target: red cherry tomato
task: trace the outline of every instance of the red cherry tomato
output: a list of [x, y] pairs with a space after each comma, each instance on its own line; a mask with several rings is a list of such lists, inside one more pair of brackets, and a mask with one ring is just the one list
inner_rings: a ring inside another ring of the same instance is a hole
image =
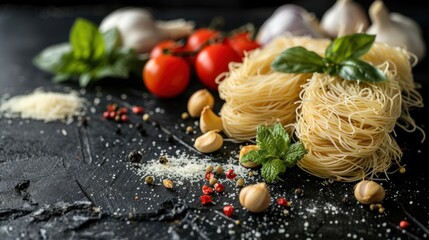
[[226, 45], [220, 44], [214, 44], [207, 47], [200, 51], [196, 58], [195, 65], [196, 72], [200, 80], [208, 87], [214, 90], [218, 89], [215, 81], [216, 77], [220, 74], [228, 71], [228, 64], [231, 62], [241, 62], [240, 56], [230, 47]]
[[196, 51], [198, 50], [211, 39], [215, 38], [220, 33], [217, 31], [205, 28], [202, 28], [195, 31], [189, 36], [187, 41], [186, 48], [190, 50], [191, 51]]
[[244, 57], [244, 53], [245, 51], [249, 51], [261, 47], [261, 45], [254, 40], [250, 39], [249, 33], [245, 32], [247, 33], [241, 33], [234, 36], [226, 40], [226, 43], [231, 47], [239, 54], [241, 58]]
[[159, 97], [168, 98], [177, 96], [185, 90], [189, 83], [190, 77], [190, 67], [186, 61], [178, 57], [165, 55], [162, 55], [157, 57], [150, 59], [146, 64], [143, 70], [143, 77], [146, 88], [153, 94]]
[[150, 58], [154, 58], [161, 55], [170, 55], [164, 53], [164, 50], [168, 50], [172, 53], [178, 53], [187, 51], [187, 50], [184, 45], [178, 43], [172, 40], [166, 40], [160, 42], [154, 47], [150, 53]]

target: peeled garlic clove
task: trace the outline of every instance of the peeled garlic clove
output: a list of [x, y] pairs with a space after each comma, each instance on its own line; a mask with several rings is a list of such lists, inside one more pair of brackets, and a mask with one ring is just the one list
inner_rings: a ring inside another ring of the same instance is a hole
[[256, 212], [254, 213], [262, 212], [268, 208], [270, 204], [271, 197], [269, 192], [265, 183], [257, 183], [259, 184], [250, 185], [245, 187], [240, 191], [239, 200], [241, 205], [251, 212]]
[[188, 101], [187, 105], [188, 113], [189, 113], [191, 117], [199, 117], [204, 108], [204, 107], [208, 106], [213, 109], [214, 103], [214, 98], [212, 94], [206, 89], [201, 89], [192, 94]]
[[222, 131], [223, 129], [222, 121], [220, 117], [218, 116], [212, 111], [210, 106], [205, 106], [201, 113], [200, 122], [200, 128], [203, 133], [205, 133], [212, 130], [217, 130]]
[[362, 30], [366, 30], [368, 26], [368, 20], [366, 14], [364, 10], [358, 3], [351, 0], [338, 0], [331, 8], [326, 11], [321, 20], [321, 28], [331, 37], [336, 37], [340, 35], [338, 34], [345, 35], [352, 34]]
[[199, 137], [195, 140], [194, 147], [199, 151], [203, 153], [210, 153], [214, 152], [218, 150], [222, 147], [223, 143], [223, 137], [219, 134], [218, 134], [216, 130], [213, 130], [206, 133]]
[[[255, 150], [259, 150], [260, 148], [259, 146], [255, 145], [249, 145], [242, 147], [239, 154], [239, 161], [242, 157], [242, 156], [250, 151]], [[246, 162], [240, 163], [243, 167], [250, 168], [255, 168], [260, 166], [260, 164], [259, 163], [251, 162], [253, 161], [250, 161]]]
[[360, 203], [365, 204], [379, 203], [380, 202], [384, 199], [385, 195], [385, 191], [383, 187], [377, 183], [373, 181], [372, 181], [365, 180], [360, 182], [355, 186], [354, 193], [355, 197]]
[[393, 46], [397, 46], [405, 48], [412, 53], [420, 60], [424, 58], [426, 51], [426, 46], [422, 34], [422, 32], [418, 24], [413, 20], [405, 16], [398, 13], [390, 13], [382, 1], [375, 1], [370, 7], [369, 13], [372, 23], [371, 27], [368, 29], [367, 33], [376, 35], [376, 42], [383, 42]]

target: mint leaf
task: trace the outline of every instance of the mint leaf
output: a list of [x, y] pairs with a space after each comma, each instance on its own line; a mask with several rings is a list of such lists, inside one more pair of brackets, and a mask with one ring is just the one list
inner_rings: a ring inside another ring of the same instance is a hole
[[348, 80], [359, 80], [369, 82], [381, 82], [386, 80], [386, 77], [383, 72], [370, 64], [366, 62], [360, 60], [354, 59], [344, 60], [340, 65], [339, 71], [338, 73], [343, 79]]
[[270, 140], [271, 134], [268, 127], [264, 125], [259, 125], [256, 130], [256, 144], [262, 149], [266, 149], [266, 150], [270, 149]]
[[269, 160], [273, 158], [273, 156], [268, 153], [268, 151], [260, 149], [261, 150], [254, 150], [250, 151], [242, 156], [240, 159], [240, 163], [248, 162], [249, 161], [261, 164], [263, 164]]
[[293, 47], [284, 51], [278, 56], [275, 59], [271, 64], [271, 69], [278, 72], [295, 73], [304, 73], [323, 72], [323, 68], [324, 64], [322, 58], [316, 53], [308, 50], [302, 47]]
[[278, 159], [274, 159], [272, 160], [267, 162], [262, 166], [261, 173], [265, 180], [269, 183], [273, 182], [278, 179], [278, 175], [281, 173], [284, 173], [286, 170], [286, 166], [284, 162], [282, 160]]
[[359, 58], [369, 51], [373, 44], [375, 40], [375, 35], [361, 34], [354, 34], [335, 39], [328, 47], [325, 52], [325, 57], [329, 59], [338, 64], [345, 60], [352, 58]]
[[102, 35], [99, 31], [96, 25], [86, 19], [78, 18], [72, 27], [70, 35], [70, 43], [73, 49], [73, 53], [75, 58], [79, 59], [83, 59], [92, 61], [101, 59], [105, 53], [105, 45], [104, 40]]
[[289, 148], [284, 159], [287, 168], [288, 167], [289, 168], [295, 165], [296, 165], [297, 162], [303, 158], [303, 157], [307, 152], [307, 151], [302, 143], [298, 142], [295, 142], [289, 146]]
[[281, 158], [283, 158], [287, 151], [290, 143], [290, 139], [288, 134], [285, 130], [282, 124], [278, 123], [271, 127], [270, 130], [271, 135], [270, 139], [271, 139], [270, 143], [272, 151], [271, 152], [274, 156], [278, 156]]

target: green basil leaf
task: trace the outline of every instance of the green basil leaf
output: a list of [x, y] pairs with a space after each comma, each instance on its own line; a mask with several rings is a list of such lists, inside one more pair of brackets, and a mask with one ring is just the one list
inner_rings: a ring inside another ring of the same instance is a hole
[[302, 143], [298, 142], [295, 142], [289, 146], [286, 156], [284, 159], [287, 168], [288, 167], [289, 168], [295, 166], [298, 161], [302, 159], [305, 154], [307, 154], [307, 151]]
[[242, 156], [240, 159], [240, 163], [249, 162], [249, 161], [257, 163], [263, 164], [269, 160], [273, 158], [266, 150], [258, 149], [260, 150], [254, 150], [250, 151]]
[[274, 159], [272, 160], [267, 162], [262, 166], [261, 173], [265, 180], [269, 183], [274, 182], [275, 180], [279, 179], [278, 175], [281, 173], [284, 173], [286, 170], [286, 166], [285, 164], [282, 160], [278, 159]]
[[284, 51], [278, 56], [276, 58], [271, 64], [271, 69], [278, 72], [293, 73], [305, 73], [322, 72], [324, 64], [322, 58], [316, 53], [308, 50], [302, 47], [293, 47]]
[[61, 67], [67, 60], [66, 60], [72, 51], [70, 44], [66, 43], [63, 43], [59, 44], [48, 47], [45, 49], [35, 57], [34, 56], [33, 62], [39, 69], [50, 72], [58, 72]]
[[74, 56], [78, 59], [93, 60], [99, 60], [104, 56], [105, 52], [105, 47], [104, 40], [102, 35], [99, 31], [96, 25], [86, 19], [78, 18], [72, 27], [70, 34], [70, 42], [73, 49]]
[[369, 51], [375, 40], [375, 35], [361, 34], [354, 34], [335, 39], [328, 47], [325, 52], [325, 57], [329, 59], [338, 64], [342, 62], [347, 59], [353, 58], [357, 59]]
[[372, 65], [366, 62], [356, 59], [348, 59], [350, 60], [343, 61], [340, 65], [338, 74], [344, 79], [349, 80], [357, 80], [369, 82], [381, 82], [386, 80], [386, 77], [383, 72]]
[[103, 36], [105, 47], [106, 52], [109, 53], [113, 52], [116, 49], [121, 45], [121, 41], [118, 29], [117, 28], [113, 28], [103, 33]]

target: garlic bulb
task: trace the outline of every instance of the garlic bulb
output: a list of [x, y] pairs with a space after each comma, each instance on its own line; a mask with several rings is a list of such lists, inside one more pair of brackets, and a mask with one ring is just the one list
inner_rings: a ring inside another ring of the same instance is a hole
[[250, 185], [245, 187], [240, 191], [239, 200], [241, 205], [251, 212], [256, 212], [254, 213], [262, 212], [268, 208], [270, 204], [271, 197], [269, 192], [265, 183], [257, 183], [259, 184]]
[[265, 45], [275, 38], [282, 35], [303, 36], [308, 36], [318, 38], [324, 37], [324, 33], [320, 30], [318, 21], [316, 17], [312, 14], [308, 13], [305, 9], [296, 5], [291, 4], [287, 4], [279, 7], [275, 11], [262, 25], [257, 35], [256, 39], [260, 44]]
[[403, 47], [415, 55], [420, 60], [424, 58], [426, 50], [425, 44], [420, 27], [415, 21], [405, 16], [398, 13], [390, 13], [382, 1], [376, 0], [370, 7], [369, 11], [372, 24], [368, 30], [367, 33], [376, 35], [376, 42], [383, 42], [395, 46]]
[[99, 28], [103, 32], [116, 27], [118, 29], [121, 36], [123, 46], [135, 49], [137, 52], [142, 53], [148, 52], [159, 42], [166, 39], [175, 39], [187, 36], [191, 33], [194, 27], [194, 23], [180, 19], [169, 21], [155, 21], [152, 16], [147, 10], [140, 8], [123, 8], [115, 11], [106, 16], [102, 21]]
[[365, 180], [360, 182], [355, 186], [354, 193], [355, 197], [360, 203], [365, 204], [379, 203], [380, 202], [384, 199], [385, 195], [385, 191], [383, 187], [377, 183], [373, 181], [369, 181]]
[[203, 153], [209, 153], [214, 152], [218, 150], [222, 147], [223, 143], [223, 137], [219, 134], [218, 134], [216, 130], [214, 130], [206, 133], [199, 137], [195, 140], [194, 147], [199, 151]]
[[368, 20], [366, 14], [364, 10], [358, 3], [351, 0], [338, 0], [331, 8], [326, 11], [321, 20], [321, 27], [330, 37], [334, 38], [340, 35], [346, 35], [351, 34], [365, 30], [368, 26]]
[[204, 107], [208, 106], [213, 109], [214, 103], [214, 98], [212, 94], [206, 89], [201, 89], [192, 94], [188, 101], [187, 105], [187, 109], [191, 117], [199, 117], [204, 108]]
[[[241, 159], [243, 155], [253, 150], [259, 150], [260, 148], [259, 146], [255, 145], [248, 145], [243, 147], [242, 147], [239, 154], [239, 160]], [[261, 166], [261, 164], [250, 161], [246, 162], [240, 163], [243, 167], [250, 168], [255, 168]]]
[[218, 116], [212, 111], [210, 106], [205, 106], [201, 113], [200, 122], [200, 130], [204, 133], [205, 133], [212, 130], [217, 130], [222, 131], [223, 129], [222, 121], [220, 117]]

